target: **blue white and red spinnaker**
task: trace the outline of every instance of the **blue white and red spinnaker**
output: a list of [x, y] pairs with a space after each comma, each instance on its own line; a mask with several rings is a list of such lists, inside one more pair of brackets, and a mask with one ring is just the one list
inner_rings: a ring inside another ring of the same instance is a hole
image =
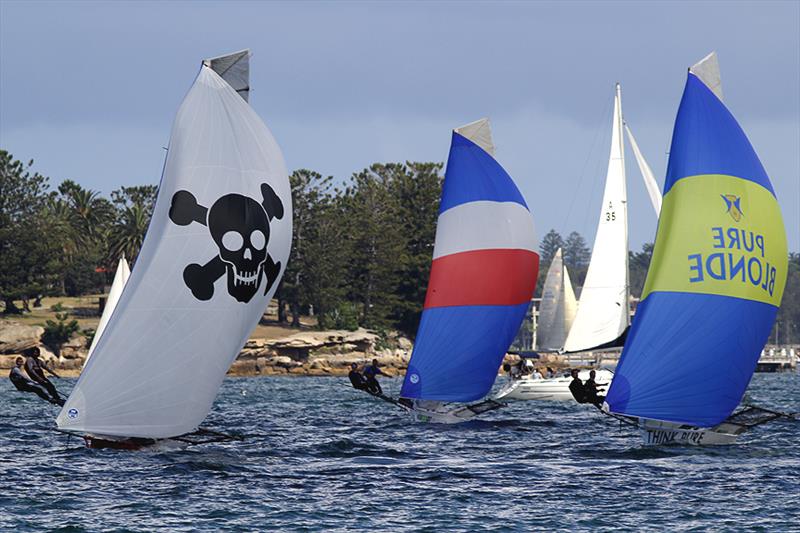
[[491, 154], [457, 130], [453, 134], [443, 188], [431, 271], [425, 304], [412, 355], [401, 393], [403, 398], [457, 402], [469, 402], [485, 397], [494, 382], [498, 369], [528, 310], [535, 287], [539, 264], [532, 216], [522, 195], [512, 179]]

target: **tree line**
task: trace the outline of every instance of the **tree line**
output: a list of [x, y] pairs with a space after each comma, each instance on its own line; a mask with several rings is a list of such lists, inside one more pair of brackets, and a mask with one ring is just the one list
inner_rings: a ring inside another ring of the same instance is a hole
[[[314, 314], [321, 329], [352, 329], [361, 326], [377, 330], [396, 329], [413, 337], [419, 322], [426, 291], [436, 229], [443, 174], [442, 163], [410, 162], [371, 165], [338, 185], [334, 178], [301, 168], [290, 175], [294, 217], [291, 257], [276, 295], [279, 321], [299, 327], [301, 316]], [[117, 261], [123, 254], [134, 265], [152, 213], [157, 190], [155, 185], [118, 188], [107, 199], [69, 179], [52, 190], [48, 178], [32, 170], [33, 161], [22, 163], [0, 149], [0, 294], [5, 314], [23, 312], [43, 296], [98, 294], [112, 278]], [[560, 247], [578, 297], [592, 253], [583, 237], [574, 231], [565, 238], [552, 229], [540, 241], [540, 268], [536, 294], [540, 295], [544, 277], [556, 251]], [[789, 280], [776, 327], [779, 341], [800, 341], [800, 254], [790, 254]], [[640, 296], [652, 254], [653, 243], [646, 243], [639, 252], [629, 252], [631, 295]]]

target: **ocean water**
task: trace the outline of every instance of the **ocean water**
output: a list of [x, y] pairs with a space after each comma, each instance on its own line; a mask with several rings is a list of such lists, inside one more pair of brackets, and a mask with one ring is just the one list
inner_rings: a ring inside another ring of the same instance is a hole
[[[249, 435], [243, 442], [194, 446], [181, 449], [126, 451], [85, 449], [82, 440], [50, 431], [57, 410], [32, 395], [15, 392], [7, 381], [0, 388], [0, 530], [108, 531], [199, 530], [265, 531], [322, 531], [360, 529], [391, 531], [562, 530], [777, 531], [800, 530], [800, 422], [774, 422], [750, 431], [735, 446], [643, 448], [637, 434], [590, 408], [570, 403], [520, 402], [458, 427], [412, 424], [400, 410], [349, 388], [345, 378], [227, 378], [205, 426]], [[800, 374], [756, 374], [748, 391], [748, 399], [763, 406], [800, 412]], [[397, 392], [400, 380], [383, 380], [385, 391]], [[60, 389], [69, 390], [75, 380], [57, 380]]]

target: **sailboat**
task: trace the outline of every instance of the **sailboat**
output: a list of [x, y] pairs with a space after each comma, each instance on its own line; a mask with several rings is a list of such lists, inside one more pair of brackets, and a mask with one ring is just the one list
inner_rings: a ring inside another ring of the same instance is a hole
[[539, 260], [536, 248], [532, 216], [522, 195], [512, 179], [495, 158], [489, 119], [481, 119], [453, 131], [440, 205], [431, 270], [424, 308], [409, 366], [401, 389], [399, 405], [411, 413], [413, 419], [420, 422], [457, 423], [504, 405], [491, 399], [480, 401], [491, 389], [502, 361], [526, 314], [535, 286]]
[[[563, 258], [559, 255], [552, 263], [544, 286], [537, 328], [538, 350], [543, 351], [576, 352], [621, 348], [630, 323], [629, 306], [628, 236], [627, 200], [623, 129], [625, 129], [657, 217], [661, 207], [661, 196], [652, 171], [641, 153], [632, 132], [623, 119], [620, 85], [616, 83], [612, 124], [611, 144], [603, 199], [591, 259], [576, 312], [574, 308], [574, 297], [566, 268], [562, 276], [556, 276]], [[569, 385], [571, 378], [560, 376], [542, 379], [530, 374], [511, 378], [498, 392], [495, 400], [572, 400]], [[604, 391], [610, 383], [614, 375], [609, 369], [596, 369], [595, 383]], [[579, 373], [579, 379], [585, 380], [590, 377], [587, 369]], [[564, 297], [557, 299], [552, 296], [562, 293]]]
[[562, 348], [567, 352], [577, 352], [620, 345], [629, 324], [628, 302], [629, 297], [627, 199], [622, 125], [621, 92], [620, 85], [616, 83], [612, 127], [612, 139], [602, 204], [590, 262], [581, 293], [576, 316]]
[[130, 268], [124, 256], [120, 258], [104, 309], [97, 327], [84, 363], [84, 368], [95, 349], [116, 306], [122, 293], [124, 287], [130, 275]]
[[175, 118], [154, 212], [136, 264], [124, 291], [75, 387], [56, 419], [58, 430], [84, 436], [88, 446], [131, 448], [167, 440], [183, 440], [218, 435], [199, 428], [213, 403], [225, 374], [263, 313], [278, 284], [288, 260], [292, 229], [292, 209], [288, 175], [279, 147], [265, 125], [247, 101], [249, 62], [249, 50], [204, 61]]
[[[566, 265], [563, 263], [562, 250], [559, 248], [554, 256], [544, 282], [540, 304], [537, 343], [537, 350], [544, 352], [558, 351], [563, 345], [575, 315], [577, 305]], [[495, 401], [524, 400], [538, 400], [569, 401], [573, 399], [569, 386], [571, 379], [568, 374], [543, 378], [531, 373], [516, 377], [509, 377], [508, 381], [499, 389], [494, 397]], [[599, 387], [607, 387], [614, 375], [606, 369], [597, 369], [595, 379]], [[590, 378], [590, 370], [582, 370], [579, 374], [579, 379], [586, 380]]]
[[538, 351], [555, 352], [562, 348], [575, 317], [577, 303], [567, 268], [563, 261], [561, 248], [559, 248], [554, 256], [547, 273], [543, 287], [537, 326], [537, 338], [536, 347]]
[[637, 425], [647, 445], [672, 443], [691, 444], [728, 444], [749, 428], [786, 414], [750, 406], [736, 412], [769, 334], [782, 299], [787, 273], [786, 233], [775, 191], [747, 136], [720, 98], [718, 67], [716, 79], [705, 79], [706, 70], [697, 66], [690, 68], [675, 123], [655, 246], [642, 297], [603, 408], [608, 414]]

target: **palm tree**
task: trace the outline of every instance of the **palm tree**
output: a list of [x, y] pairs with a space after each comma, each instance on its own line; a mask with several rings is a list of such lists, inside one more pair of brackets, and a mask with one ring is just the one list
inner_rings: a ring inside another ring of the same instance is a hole
[[137, 203], [125, 208], [126, 209], [122, 212], [119, 220], [112, 230], [110, 238], [109, 256], [109, 260], [112, 261], [124, 255], [129, 259], [131, 263], [135, 262], [142, 245], [149, 222], [150, 217], [148, 215], [147, 210]]

